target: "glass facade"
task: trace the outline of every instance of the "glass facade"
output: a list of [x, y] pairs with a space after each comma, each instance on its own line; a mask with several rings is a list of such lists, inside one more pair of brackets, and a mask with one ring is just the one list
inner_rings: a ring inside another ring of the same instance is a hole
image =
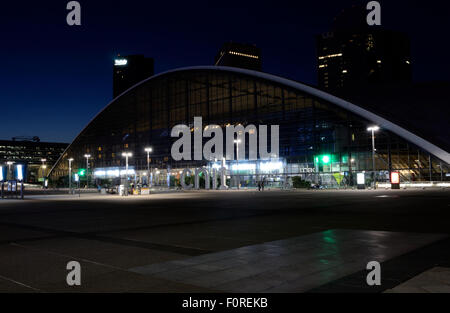
[[[94, 174], [96, 168], [125, 168], [125, 160], [122, 156], [123, 151], [133, 152], [128, 164], [136, 171], [135, 176], [145, 175], [147, 168], [147, 154], [143, 149], [151, 145], [150, 164], [155, 184], [171, 184], [179, 174], [179, 169], [213, 165], [205, 161], [173, 161], [170, 152], [172, 144], [179, 138], [170, 138], [171, 128], [178, 124], [193, 126], [194, 117], [199, 116], [203, 117], [203, 125], [217, 124], [223, 127], [227, 125], [279, 125], [279, 160], [284, 165], [275, 172], [256, 173], [249, 169], [242, 171], [233, 171], [231, 163], [229, 177], [239, 173], [241, 184], [254, 185], [256, 175], [264, 175], [275, 185], [286, 185], [293, 176], [299, 176], [310, 181], [333, 187], [346, 187], [356, 184], [356, 172], [368, 172], [368, 182], [372, 177], [372, 137], [366, 128], [373, 123], [334, 104], [291, 87], [248, 74], [222, 70], [193, 69], [176, 71], [157, 76], [140, 84], [112, 102], [83, 130], [66, 151], [52, 170], [51, 177], [54, 183], [62, 184], [68, 173], [68, 159], [73, 157], [72, 169], [86, 168], [85, 154], [90, 154], [90, 174]], [[389, 131], [381, 129], [375, 133], [375, 165], [377, 181], [387, 181], [389, 171], [399, 171], [403, 181], [444, 181], [449, 170], [448, 165]], [[210, 138], [203, 138], [205, 143]]]

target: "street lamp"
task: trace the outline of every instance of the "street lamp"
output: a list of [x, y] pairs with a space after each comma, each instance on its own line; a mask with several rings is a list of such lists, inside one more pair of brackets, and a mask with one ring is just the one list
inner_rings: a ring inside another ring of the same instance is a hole
[[47, 160], [44, 158], [41, 159], [42, 165], [42, 171], [43, 183], [43, 187], [45, 187], [45, 177], [44, 172], [46, 168], [46, 164], [45, 163]]
[[150, 158], [149, 156], [152, 151], [152, 149], [151, 147], [147, 147], [144, 149], [147, 153], [147, 162], [148, 178], [148, 183], [149, 187], [151, 187], [151, 183], [153, 183], [149, 180], [151, 179], [152, 181], [152, 176], [150, 172]]
[[73, 193], [72, 192], [71, 185], [71, 173], [72, 167], [71, 169], [71, 164], [74, 159], [73, 158], [69, 158], [68, 160], [69, 164], [69, 194]]
[[9, 174], [10, 178], [11, 179], [12, 179], [11, 176], [12, 178], [11, 168], [11, 164], [12, 166], [14, 162], [12, 161], [8, 161], [6, 164], [8, 165], [8, 169], [7, 178]]
[[236, 152], [237, 168], [237, 189], [240, 189], [240, 185], [239, 168], [239, 145], [241, 142], [241, 140], [239, 139], [235, 140], [234, 139], [234, 143], [236, 143]]
[[377, 126], [372, 126], [367, 128], [368, 129], [366, 130], [371, 132], [372, 140], [372, 158], [373, 182], [373, 188], [376, 189], [376, 182], [375, 165], [375, 150], [376, 152], [375, 145], [375, 141], [374, 132], [379, 130], [380, 128]]
[[126, 187], [127, 185], [126, 193], [128, 196], [128, 158], [133, 156], [131, 152], [122, 152], [122, 156], [126, 158]]
[[89, 154], [85, 154], [84, 156], [86, 159], [86, 188], [88, 188], [89, 178], [89, 158], [92, 156]]

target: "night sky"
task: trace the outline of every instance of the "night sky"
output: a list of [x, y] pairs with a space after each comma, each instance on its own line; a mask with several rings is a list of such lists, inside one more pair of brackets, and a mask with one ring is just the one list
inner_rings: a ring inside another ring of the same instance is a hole
[[[71, 142], [82, 129], [112, 98], [112, 65], [115, 54], [142, 54], [155, 58], [155, 73], [179, 67], [198, 65], [212, 65], [217, 51], [225, 41], [254, 43], [263, 50], [263, 71], [315, 85], [316, 81], [315, 43], [314, 35], [330, 30], [332, 20], [340, 11], [354, 3], [365, 3], [369, 1], [243, 1], [107, 1], [81, 0], [82, 14], [82, 25], [69, 27], [66, 23], [66, 1], [16, 1], [10, 4], [3, 0], [0, 9], [0, 74], [1, 140], [20, 135], [39, 136], [42, 141]], [[449, 80], [449, 43], [450, 5], [448, 1], [385, 1], [380, 1], [382, 8], [382, 23], [384, 27], [408, 33], [411, 39], [414, 80], [418, 82], [426, 81]]]

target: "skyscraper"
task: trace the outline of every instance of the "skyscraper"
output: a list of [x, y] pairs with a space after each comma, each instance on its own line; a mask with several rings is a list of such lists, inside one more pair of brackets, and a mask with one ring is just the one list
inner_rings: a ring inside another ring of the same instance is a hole
[[363, 7], [356, 6], [344, 11], [335, 19], [333, 28], [331, 32], [317, 36], [318, 87], [331, 92], [344, 93], [349, 89], [362, 88], [375, 85], [410, 83], [412, 79], [410, 49], [410, 43], [408, 38], [405, 34], [385, 29], [379, 26], [368, 26], [365, 20], [367, 12]]
[[254, 45], [245, 44], [230, 42], [226, 42], [222, 47], [218, 53], [215, 58], [215, 65], [222, 66], [226, 66], [242, 68], [260, 71], [262, 70], [261, 50]]
[[123, 92], [137, 83], [149, 77], [153, 76], [154, 72], [154, 58], [147, 58], [142, 55], [135, 55], [123, 56], [118, 55], [114, 61], [113, 70], [113, 99], [119, 95]]

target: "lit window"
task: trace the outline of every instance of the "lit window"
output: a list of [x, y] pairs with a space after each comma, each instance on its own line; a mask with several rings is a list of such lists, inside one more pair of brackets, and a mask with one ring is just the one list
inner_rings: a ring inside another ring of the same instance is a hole
[[229, 51], [230, 54], [241, 56], [257, 59], [259, 58], [258, 56], [242, 53], [233, 51]]
[[337, 53], [339, 54], [332, 54], [323, 56], [319, 56], [319, 60], [321, 60], [329, 58], [341, 57], [342, 55], [342, 53]]

